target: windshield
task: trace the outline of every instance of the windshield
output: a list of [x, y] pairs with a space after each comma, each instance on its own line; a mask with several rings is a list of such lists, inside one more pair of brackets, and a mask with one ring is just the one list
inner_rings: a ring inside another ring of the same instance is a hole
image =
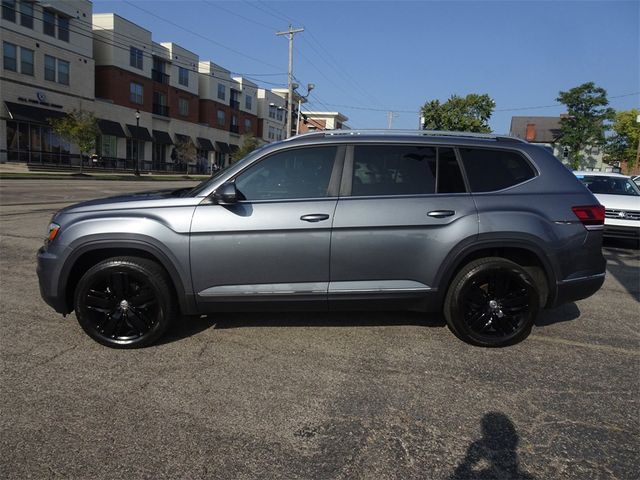
[[597, 176], [577, 176], [589, 189], [593, 194], [607, 194], [633, 196], [640, 196], [640, 191], [631, 179], [626, 177], [617, 177]]

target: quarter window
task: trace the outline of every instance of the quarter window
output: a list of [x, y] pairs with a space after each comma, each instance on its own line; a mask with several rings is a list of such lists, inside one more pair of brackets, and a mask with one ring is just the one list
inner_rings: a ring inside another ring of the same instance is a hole
[[513, 151], [466, 148], [460, 148], [462, 160], [472, 192], [485, 192], [501, 190], [518, 184], [534, 177], [536, 173], [527, 160], [521, 155]]
[[272, 155], [241, 173], [235, 180], [236, 187], [244, 200], [253, 201], [279, 199], [322, 198], [328, 196], [328, 189], [337, 149], [335, 146], [318, 147], [290, 150]]

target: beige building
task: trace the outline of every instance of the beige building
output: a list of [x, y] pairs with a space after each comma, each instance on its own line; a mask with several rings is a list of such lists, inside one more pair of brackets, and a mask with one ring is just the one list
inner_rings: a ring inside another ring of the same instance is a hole
[[300, 129], [300, 133], [305, 133], [311, 131], [322, 130], [345, 129], [350, 129], [345, 123], [349, 118], [339, 112], [303, 112], [306, 119], [301, 120]]

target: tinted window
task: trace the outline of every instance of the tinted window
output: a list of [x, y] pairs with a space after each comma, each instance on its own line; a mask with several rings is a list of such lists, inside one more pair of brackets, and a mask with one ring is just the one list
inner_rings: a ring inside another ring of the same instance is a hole
[[438, 148], [438, 152], [437, 193], [461, 193], [466, 192], [466, 189], [460, 167], [457, 161], [455, 153], [452, 148]]
[[284, 199], [303, 198], [319, 198], [327, 196], [330, 179], [336, 155], [337, 147], [333, 146], [298, 149], [277, 153], [268, 157], [240, 174], [235, 181], [238, 191], [242, 194], [241, 198], [248, 200]]
[[579, 176], [578, 178], [587, 186], [592, 193], [636, 196], [640, 195], [638, 189], [630, 179], [625, 177], [590, 176]]
[[352, 180], [352, 196], [387, 195], [428, 194], [435, 192], [436, 161], [436, 149], [432, 147], [399, 145], [393, 146], [364, 145], [355, 147]]
[[500, 190], [523, 182], [535, 176], [535, 172], [531, 166], [524, 157], [517, 153], [510, 151], [467, 148], [459, 148], [472, 192], [484, 192]]

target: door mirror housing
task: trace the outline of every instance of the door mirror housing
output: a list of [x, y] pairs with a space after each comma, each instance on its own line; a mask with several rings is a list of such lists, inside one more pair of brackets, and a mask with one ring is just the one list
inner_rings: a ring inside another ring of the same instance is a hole
[[214, 198], [217, 203], [223, 205], [228, 205], [237, 203], [238, 199], [238, 192], [236, 186], [234, 182], [226, 182], [217, 189], [214, 194]]

